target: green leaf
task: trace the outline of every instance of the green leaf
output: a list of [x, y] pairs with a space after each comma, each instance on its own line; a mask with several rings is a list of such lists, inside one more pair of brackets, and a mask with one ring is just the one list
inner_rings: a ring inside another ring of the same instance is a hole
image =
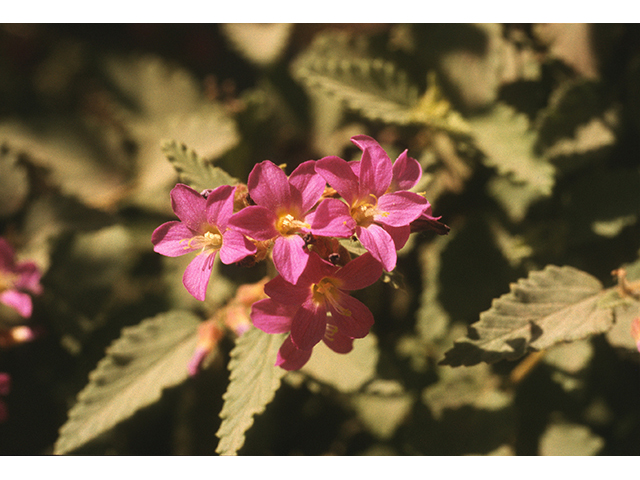
[[188, 377], [187, 365], [196, 346], [199, 318], [188, 312], [172, 311], [143, 321], [139, 325], [123, 329], [121, 337], [107, 349], [107, 354], [89, 376], [90, 382], [79, 394], [76, 405], [69, 411], [69, 420], [60, 428], [60, 435], [54, 447], [54, 454], [66, 454], [78, 449], [133, 415], [136, 411], [159, 400], [164, 389], [178, 384]]
[[354, 340], [352, 351], [346, 354], [337, 354], [330, 349], [322, 342], [316, 345], [309, 361], [300, 371], [305, 374], [324, 384], [329, 385], [344, 393], [351, 393], [358, 390], [375, 376], [379, 355], [378, 341], [374, 334], [369, 333], [365, 338]]
[[202, 191], [206, 189], [213, 189], [223, 185], [232, 185], [240, 182], [231, 176], [222, 169], [213, 165], [209, 162], [198, 156], [196, 152], [190, 149], [183, 144], [179, 144], [174, 140], [163, 142], [162, 147], [162, 151], [178, 173], [180, 181], [190, 186], [198, 191]]
[[472, 325], [466, 338], [456, 342], [453, 348], [447, 352], [440, 364], [453, 366], [472, 365], [482, 362], [492, 363], [502, 359], [514, 360], [524, 355], [529, 351], [545, 349], [557, 343], [574, 341], [609, 330], [614, 322], [611, 308], [601, 308], [599, 304], [603, 293], [602, 284], [593, 276], [569, 266], [560, 267], [549, 265], [542, 271], [532, 272], [529, 277], [511, 285], [510, 292], [494, 300], [490, 309], [480, 314], [480, 320]]
[[246, 59], [259, 66], [267, 66], [277, 61], [283, 54], [288, 44], [289, 39], [293, 30], [293, 24], [282, 23], [262, 24], [253, 23], [255, 24], [222, 24], [220, 28], [222, 32], [234, 48]]
[[605, 441], [600, 437], [594, 434], [587, 426], [578, 424], [566, 423], [550, 424], [540, 438], [539, 451], [539, 455], [546, 456], [585, 456], [596, 455], [605, 445]]
[[495, 186], [490, 192], [504, 207], [514, 220], [521, 221], [529, 205], [537, 199], [551, 195], [555, 180], [555, 168], [546, 159], [535, 154], [534, 147], [537, 137], [534, 131], [529, 128], [529, 122], [524, 114], [517, 114], [513, 108], [503, 104], [499, 104], [486, 115], [475, 117], [469, 121], [477, 145], [485, 154], [483, 161], [486, 166], [495, 168], [499, 175], [524, 192], [519, 194], [518, 208], [511, 209], [513, 189], [506, 191], [506, 195], [499, 195], [505, 185]]
[[220, 415], [222, 422], [216, 435], [221, 439], [215, 452], [223, 455], [235, 455], [245, 442], [245, 432], [253, 425], [253, 416], [262, 413], [268, 404], [272, 401], [286, 371], [275, 365], [277, 354], [285, 336], [268, 334], [256, 328], [252, 328], [237, 338], [235, 347], [230, 354], [231, 358], [229, 363], [230, 377], [230, 382], [227, 390], [223, 397], [224, 404]]
[[296, 59], [292, 67], [292, 75], [311, 89], [335, 96], [347, 104], [351, 109], [359, 111], [366, 118], [399, 125], [420, 124], [456, 131], [466, 131], [466, 126], [459, 115], [451, 110], [449, 102], [442, 98], [441, 92], [436, 83], [433, 74], [429, 77], [430, 85], [426, 92], [421, 96], [417, 87], [404, 71], [398, 69], [394, 63], [378, 58], [370, 58], [364, 49], [351, 44], [347, 36], [336, 34], [320, 35], [308, 50]]

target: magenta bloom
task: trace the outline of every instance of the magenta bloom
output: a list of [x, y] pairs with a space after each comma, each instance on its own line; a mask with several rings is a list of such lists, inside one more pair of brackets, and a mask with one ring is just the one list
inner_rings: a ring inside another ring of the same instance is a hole
[[26, 318], [31, 317], [33, 306], [30, 294], [37, 295], [42, 292], [42, 287], [40, 284], [41, 273], [35, 263], [30, 261], [16, 263], [14, 250], [5, 239], [0, 238], [0, 302], [14, 309], [22, 316]]
[[382, 273], [382, 266], [369, 252], [351, 261], [341, 268], [323, 260], [317, 254], [312, 252], [305, 269], [295, 285], [286, 282], [281, 275], [265, 284], [264, 291], [270, 298], [259, 301], [252, 305], [251, 318], [254, 325], [267, 333], [290, 333], [280, 349], [276, 364], [287, 370], [295, 370], [301, 368], [310, 358], [313, 348], [321, 339], [333, 350], [339, 353], [348, 353], [352, 348], [353, 339], [366, 336], [374, 322], [373, 316], [367, 307], [358, 300], [350, 296], [348, 292], [364, 288], [374, 283]]
[[313, 160], [302, 163], [287, 177], [281, 168], [267, 160], [256, 165], [251, 172], [248, 179], [249, 196], [257, 205], [245, 207], [230, 220], [230, 224], [238, 231], [255, 240], [262, 241], [274, 240], [272, 257], [276, 269], [285, 280], [291, 283], [296, 283], [308, 261], [309, 254], [305, 247], [305, 243], [300, 234], [310, 232], [316, 235], [341, 237], [345, 238], [351, 235], [353, 230], [352, 220], [345, 224], [342, 219], [337, 218], [335, 214], [341, 203], [338, 199], [328, 199], [323, 201], [313, 210], [325, 189], [325, 180], [315, 173]]
[[171, 200], [173, 211], [181, 221], [170, 221], [158, 227], [152, 234], [152, 240], [154, 251], [163, 255], [174, 257], [199, 250], [198, 255], [188, 265], [183, 276], [183, 283], [188, 292], [200, 301], [204, 301], [216, 253], [219, 252], [221, 261], [226, 264], [234, 263], [256, 252], [255, 245], [238, 232], [228, 228], [233, 212], [234, 195], [235, 187], [226, 185], [217, 188], [209, 192], [205, 197], [185, 184], [178, 184], [171, 190]]
[[405, 245], [410, 233], [410, 224], [423, 214], [428, 204], [425, 198], [406, 189], [414, 186], [420, 178], [421, 172], [420, 165], [403, 152], [394, 165], [386, 153], [375, 140], [368, 136], [360, 135], [351, 139], [363, 152], [361, 160], [357, 162], [348, 162], [336, 156], [326, 157], [317, 161], [316, 170], [338, 193], [347, 203], [339, 208], [338, 219], [346, 224], [351, 220], [355, 222], [354, 233], [362, 244], [383, 266], [386, 271], [394, 270], [397, 260], [396, 250]]

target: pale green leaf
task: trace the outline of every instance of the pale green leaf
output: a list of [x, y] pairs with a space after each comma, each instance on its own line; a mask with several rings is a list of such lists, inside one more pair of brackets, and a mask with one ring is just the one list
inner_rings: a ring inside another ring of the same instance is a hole
[[54, 454], [66, 454], [78, 449], [133, 415], [137, 411], [159, 400], [164, 389], [178, 384], [188, 377], [187, 365], [196, 347], [199, 318], [188, 312], [172, 311], [143, 321], [139, 325], [123, 329], [121, 337], [107, 349], [107, 354], [90, 375], [88, 385], [79, 393], [76, 405], [69, 411], [69, 420], [60, 428], [60, 435], [54, 447]]
[[243, 57], [259, 66], [266, 66], [275, 62], [280, 58], [286, 48], [290, 36], [293, 29], [293, 24], [282, 23], [256, 24], [243, 23], [241, 24], [223, 24], [219, 27], [230, 43]]
[[476, 364], [480, 362], [492, 363], [502, 359], [514, 360], [524, 355], [529, 351], [546, 349], [558, 343], [578, 340], [609, 330], [614, 322], [611, 308], [601, 308], [600, 303], [603, 293], [602, 284], [593, 276], [569, 266], [560, 267], [549, 265], [544, 270], [530, 273], [529, 277], [511, 285], [510, 292], [493, 301], [490, 309], [480, 314], [480, 320], [472, 325], [466, 338], [456, 342], [453, 348], [447, 352], [440, 364], [455, 366]]
[[275, 365], [277, 354], [285, 336], [268, 334], [256, 328], [252, 328], [237, 338], [236, 345], [230, 354], [231, 358], [229, 363], [230, 377], [230, 382], [226, 392], [223, 397], [224, 403], [220, 416], [223, 419], [217, 434], [220, 439], [216, 452], [222, 455], [235, 455], [245, 442], [245, 432], [250, 428], [254, 421], [254, 416], [262, 413], [268, 404], [272, 401], [286, 371]]
[[366, 337], [354, 340], [352, 351], [346, 354], [337, 354], [322, 342], [317, 344], [309, 361], [301, 370], [301, 372], [324, 384], [329, 385], [342, 392], [348, 393], [356, 391], [375, 376], [379, 355], [377, 338], [370, 332]]
[[421, 96], [417, 87], [409, 78], [405, 71], [398, 69], [396, 65], [386, 60], [368, 57], [366, 51], [360, 46], [353, 45], [346, 36], [337, 34], [320, 35], [316, 40], [292, 65], [292, 75], [311, 90], [322, 92], [340, 99], [350, 108], [359, 112], [366, 118], [400, 125], [421, 124], [456, 131], [466, 132], [466, 126], [460, 115], [451, 110], [449, 102], [444, 99], [432, 73], [429, 78], [429, 88]]
[[190, 186], [200, 192], [206, 189], [213, 189], [223, 185], [230, 185], [237, 184], [238, 180], [230, 176], [227, 172], [220, 168], [213, 165], [211, 162], [199, 157], [197, 153], [183, 144], [178, 144], [175, 140], [167, 141], [162, 144], [162, 151], [178, 173], [180, 181]]
[[539, 455], [548, 456], [582, 456], [595, 455], [604, 447], [605, 443], [603, 439], [592, 432], [587, 426], [583, 425], [568, 423], [562, 423], [558, 424], [551, 424], [545, 431], [540, 439], [539, 450]]
[[382, 440], [390, 439], [407, 417], [415, 401], [415, 396], [405, 391], [400, 383], [394, 380], [376, 380], [369, 385], [365, 392], [356, 395], [353, 399], [353, 406], [359, 419], [373, 435]]
[[[502, 196], [498, 195], [497, 199], [506, 207], [508, 213], [512, 213], [519, 219], [523, 216], [521, 212], [526, 210], [529, 204], [538, 199], [551, 195], [555, 180], [555, 168], [546, 159], [535, 154], [534, 147], [537, 137], [535, 132], [529, 128], [529, 122], [525, 115], [519, 114], [511, 107], [504, 104], [498, 104], [493, 110], [484, 115], [475, 117], [469, 120], [470, 125], [478, 147], [484, 152], [485, 156], [483, 160], [486, 166], [495, 168], [499, 175], [506, 178], [511, 184], [525, 190], [520, 199], [521, 206], [513, 212], [509, 210], [510, 205], [509, 195]], [[501, 190], [495, 188], [490, 192], [494, 195]]]

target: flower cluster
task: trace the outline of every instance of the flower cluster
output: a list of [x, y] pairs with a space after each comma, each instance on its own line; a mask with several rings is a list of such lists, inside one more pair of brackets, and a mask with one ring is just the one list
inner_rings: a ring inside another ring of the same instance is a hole
[[42, 287], [40, 284], [41, 272], [33, 261], [17, 262], [15, 256], [15, 252], [9, 244], [4, 238], [0, 238], [0, 302], [10, 307], [19, 313], [23, 318], [29, 318], [32, 313], [33, 306], [31, 295], [39, 295], [42, 291]]
[[[182, 281], [187, 289], [197, 300], [204, 300], [215, 256], [218, 252], [223, 263], [253, 264], [270, 256], [279, 275], [264, 286], [264, 293], [269, 297], [253, 303], [251, 318], [254, 325], [267, 333], [289, 333], [279, 352], [277, 364], [288, 370], [298, 369], [310, 358], [313, 347], [322, 340], [338, 354], [352, 350], [353, 339], [365, 337], [375, 320], [368, 308], [348, 293], [372, 285], [385, 271], [391, 272], [397, 264], [397, 251], [404, 246], [412, 232], [429, 229], [445, 235], [449, 228], [432, 215], [431, 204], [421, 195], [410, 191], [418, 182], [422, 174], [421, 165], [404, 151], [394, 163], [373, 138], [359, 134], [350, 140], [363, 152], [360, 160], [349, 162], [334, 156], [303, 162], [288, 176], [280, 167], [269, 161], [258, 163], [251, 172], [246, 186], [223, 186], [200, 193], [180, 183], [171, 192], [172, 209], [181, 221], [166, 222], [153, 232], [152, 241], [156, 252], [169, 256], [198, 252], [185, 271]], [[338, 239], [357, 239], [368, 252], [353, 259]]]

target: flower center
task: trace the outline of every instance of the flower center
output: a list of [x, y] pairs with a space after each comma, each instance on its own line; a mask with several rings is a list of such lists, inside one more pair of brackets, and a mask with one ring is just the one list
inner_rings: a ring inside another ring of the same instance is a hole
[[367, 200], [357, 200], [351, 208], [350, 213], [352, 217], [356, 222], [357, 225], [365, 227], [371, 225], [374, 221], [373, 217], [378, 213], [377, 206], [377, 199], [374, 195], [370, 194]]
[[288, 235], [292, 235], [298, 232], [303, 228], [310, 228], [310, 225], [301, 221], [297, 219], [289, 213], [279, 215], [276, 225], [276, 228], [280, 234], [284, 236]]
[[188, 243], [185, 249], [196, 249], [201, 248], [203, 253], [209, 254], [218, 250], [222, 247], [223, 240], [222, 236], [216, 226], [211, 226], [209, 230], [202, 235], [197, 235], [189, 239]]
[[316, 305], [320, 305], [326, 301], [339, 313], [345, 316], [351, 316], [351, 311], [339, 304], [340, 291], [337, 284], [340, 280], [333, 278], [325, 277], [312, 286], [312, 295], [313, 301]]

